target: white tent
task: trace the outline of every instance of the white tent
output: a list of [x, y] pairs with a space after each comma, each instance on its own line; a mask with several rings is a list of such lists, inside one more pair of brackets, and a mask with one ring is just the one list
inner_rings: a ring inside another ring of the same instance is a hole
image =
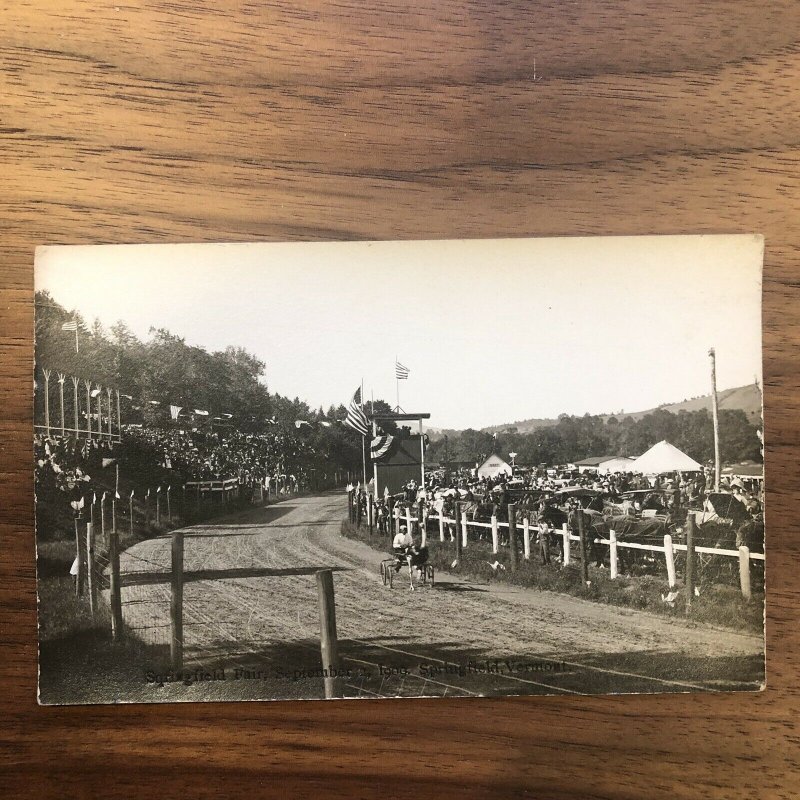
[[653, 446], [631, 463], [629, 470], [649, 475], [678, 471], [701, 471], [703, 466], [664, 439]]
[[488, 477], [493, 478], [501, 474], [505, 474], [511, 476], [513, 472], [512, 467], [499, 456], [495, 454], [488, 457], [483, 463], [478, 466], [477, 471], [478, 478]]

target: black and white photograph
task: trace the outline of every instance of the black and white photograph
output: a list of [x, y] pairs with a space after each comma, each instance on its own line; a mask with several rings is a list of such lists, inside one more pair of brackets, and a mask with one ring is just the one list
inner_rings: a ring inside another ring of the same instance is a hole
[[68, 704], [759, 691], [765, 687], [765, 534], [761, 325], [763, 239], [759, 234], [465, 240], [39, 247], [35, 264], [34, 460], [40, 704]]

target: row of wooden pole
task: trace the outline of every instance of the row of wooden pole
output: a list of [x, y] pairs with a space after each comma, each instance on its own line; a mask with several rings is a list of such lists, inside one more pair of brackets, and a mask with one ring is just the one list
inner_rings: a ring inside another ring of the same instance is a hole
[[[74, 428], [70, 429], [66, 427], [64, 385], [67, 376], [61, 373], [57, 373], [60, 390], [59, 396], [60, 404], [60, 427], [61, 435], [65, 436], [67, 431], [74, 432], [76, 436], [85, 432], [89, 440], [95, 435], [99, 438], [107, 437], [111, 440], [115, 435], [112, 429], [113, 416], [112, 397], [116, 398], [117, 438], [121, 435], [120, 391], [105, 387], [108, 403], [108, 431], [103, 431], [102, 418], [103, 411], [101, 398], [103, 388], [98, 384], [94, 385], [97, 399], [97, 417], [98, 421], [97, 430], [93, 430], [91, 422], [92, 413], [91, 402], [93, 382], [88, 380], [83, 381], [86, 391], [86, 411], [87, 429], [82, 431], [79, 427], [79, 408], [78, 387], [82, 380], [74, 376], [70, 376], [73, 386], [73, 402]], [[42, 369], [45, 384], [44, 393], [44, 400], [45, 430], [49, 437], [52, 427], [59, 431], [59, 426], [51, 426], [49, 388], [51, 369]]]

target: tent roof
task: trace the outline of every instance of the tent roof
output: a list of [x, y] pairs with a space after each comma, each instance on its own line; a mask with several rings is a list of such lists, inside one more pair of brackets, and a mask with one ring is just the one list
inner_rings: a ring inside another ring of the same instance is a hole
[[615, 458], [617, 456], [609, 455], [602, 456], [590, 457], [579, 461], [571, 462], [578, 466], [596, 466], [605, 461], [607, 461]]
[[744, 462], [732, 465], [722, 469], [721, 474], [725, 476], [748, 477], [754, 477], [763, 478], [764, 472], [763, 464], [755, 464], [751, 462]]
[[631, 471], [639, 472], [645, 474], [657, 474], [676, 471], [701, 471], [703, 466], [664, 439], [653, 446], [633, 462], [630, 466]]
[[498, 463], [497, 466], [507, 467], [511, 470], [511, 466], [500, 456], [496, 454], [491, 454], [479, 464], [478, 469], [482, 468], [489, 462], [493, 459], [496, 459]]

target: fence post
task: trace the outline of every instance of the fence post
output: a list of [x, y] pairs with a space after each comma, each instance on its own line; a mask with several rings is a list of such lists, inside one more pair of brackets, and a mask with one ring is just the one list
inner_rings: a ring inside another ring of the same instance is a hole
[[109, 542], [106, 527], [106, 492], [102, 493], [100, 501], [100, 510], [101, 532], [103, 543], [107, 546]]
[[409, 534], [413, 535], [413, 528], [411, 514], [411, 510], [410, 506], [406, 506], [405, 513], [405, 518], [406, 522], [407, 530]]
[[121, 585], [119, 551], [119, 539], [115, 524], [109, 536], [109, 573], [110, 599], [112, 630], [112, 637], [116, 642], [123, 637], [123, 631], [121, 597]]
[[668, 577], [668, 582], [670, 590], [674, 589], [676, 583], [676, 579], [674, 559], [674, 552], [672, 538], [670, 534], [664, 534], [664, 544], [666, 565]]
[[161, 486], [157, 487], [156, 496], [155, 522], [156, 526], [160, 525], [160, 501], [161, 491], [160, 493]]
[[132, 539], [134, 535], [134, 507], [133, 503], [134, 491], [132, 489], [129, 498], [129, 532]]
[[95, 577], [95, 562], [94, 527], [90, 521], [86, 526], [86, 541], [87, 581], [91, 616], [94, 618], [97, 604], [97, 587]]
[[578, 525], [580, 541], [581, 561], [581, 569], [583, 582], [589, 585], [588, 564], [585, 529], [584, 522], [584, 517], [582, 509], [578, 509], [576, 513]]
[[171, 485], [168, 485], [166, 492], [167, 508], [167, 516], [171, 525], [172, 522], [171, 505], [171, 495], [170, 497], [171, 489]]
[[527, 512], [523, 519], [523, 542], [524, 560], [530, 560], [530, 521]]
[[616, 533], [614, 530], [610, 530], [609, 534], [610, 546], [610, 578], [613, 580], [617, 578], [618, 574], [618, 564], [617, 541]]
[[399, 532], [400, 524], [400, 508], [396, 501], [393, 501], [393, 522], [394, 528], [392, 533], [395, 535]]
[[518, 566], [517, 533], [516, 524], [516, 507], [514, 503], [509, 503], [508, 508], [509, 538], [510, 560], [510, 566], [512, 571], [516, 570]]
[[694, 575], [695, 547], [694, 541], [695, 527], [695, 516], [693, 512], [689, 512], [687, 516], [686, 539], [686, 564], [685, 579], [686, 601], [686, 614], [690, 612], [692, 604], [694, 593], [695, 573]]
[[183, 666], [183, 627], [182, 623], [183, 601], [184, 535], [182, 531], [174, 531], [171, 536], [171, 589], [170, 608], [171, 630], [171, 644], [170, 649], [172, 669], [179, 672]]
[[74, 521], [75, 540], [76, 552], [76, 565], [77, 569], [76, 576], [76, 596], [80, 596], [83, 592], [84, 584], [84, 573], [83, 562], [81, 558], [81, 539], [79, 529], [79, 518], [75, 516]]
[[444, 506], [442, 503], [442, 507], [439, 513], [439, 536], [440, 542], [444, 542], [445, 538], [444, 529]]
[[497, 554], [499, 549], [499, 539], [498, 522], [497, 517], [494, 512], [491, 517], [492, 550], [493, 554]]
[[460, 501], [456, 501], [454, 505], [455, 540], [456, 550], [456, 560], [460, 566], [462, 551], [462, 538], [459, 529], [459, 521], [461, 517], [461, 505]]
[[318, 593], [321, 634], [320, 638], [325, 694], [326, 699], [338, 698], [342, 697], [341, 680], [338, 675], [339, 666], [338, 659], [338, 646], [336, 626], [335, 601], [332, 571], [328, 569], [316, 572], [316, 578]]
[[371, 493], [368, 493], [367, 498], [368, 523], [369, 531], [370, 536], [372, 536], [374, 529], [374, 511], [373, 498]]
[[739, 554], [739, 570], [741, 591], [744, 598], [749, 601], [752, 595], [751, 590], [750, 567], [750, 552], [747, 546], [742, 545], [738, 548]]
[[145, 493], [143, 498], [144, 502], [144, 519], [145, 529], [149, 528], [150, 518], [149, 505], [150, 489], [148, 488]]
[[563, 523], [561, 532], [563, 540], [563, 548], [564, 559], [563, 563], [565, 567], [571, 563], [571, 545], [570, 532], [567, 523]]
[[420, 546], [425, 548], [427, 536], [425, 511], [421, 500], [418, 503], [418, 524], [420, 532]]
[[466, 510], [461, 510], [461, 524], [462, 546], [462, 550], [467, 548], [468, 544], [468, 525], [467, 514]]

